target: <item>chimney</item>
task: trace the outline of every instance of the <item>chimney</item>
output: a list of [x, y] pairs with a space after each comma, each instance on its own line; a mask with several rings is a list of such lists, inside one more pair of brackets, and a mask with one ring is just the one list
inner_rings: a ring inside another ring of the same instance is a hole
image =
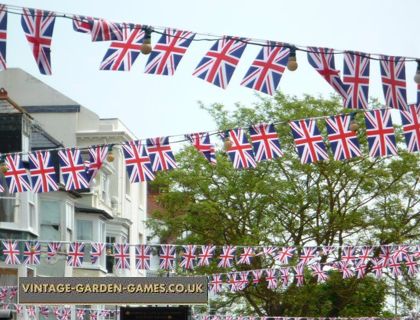
[[7, 99], [8, 97], [8, 93], [4, 88], [0, 88], [0, 99]]

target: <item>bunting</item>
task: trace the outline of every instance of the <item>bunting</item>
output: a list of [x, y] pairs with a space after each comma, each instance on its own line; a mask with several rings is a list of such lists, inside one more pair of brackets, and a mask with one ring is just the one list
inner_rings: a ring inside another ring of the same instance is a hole
[[0, 71], [5, 69], [7, 68], [6, 61], [6, 53], [7, 33], [7, 10], [6, 5], [2, 4], [0, 6]]
[[365, 113], [366, 132], [369, 148], [369, 157], [380, 157], [392, 155], [397, 155], [397, 149], [395, 136], [394, 129], [392, 125], [392, 121], [391, 114], [390, 110], [373, 110]]
[[21, 156], [18, 154], [7, 154], [6, 157], [5, 162], [7, 166], [7, 172], [4, 173], [10, 194], [11, 193], [23, 192], [31, 190], [31, 186], [28, 174], [22, 163]]
[[403, 110], [407, 109], [406, 87], [405, 66], [405, 59], [401, 57], [386, 56], [382, 55], [380, 61], [380, 65], [382, 80], [383, 90], [387, 107]]
[[402, 127], [408, 151], [411, 152], [420, 152], [420, 106], [410, 105], [407, 111], [401, 111]]
[[60, 164], [60, 169], [64, 182], [66, 190], [77, 190], [89, 188], [89, 178], [86, 172], [86, 168], [82, 160], [80, 150], [76, 148], [61, 150], [58, 152]]
[[214, 144], [211, 144], [210, 140], [209, 133], [205, 132], [206, 133], [197, 133], [189, 134], [185, 135], [186, 139], [188, 139], [197, 151], [201, 153], [211, 164], [216, 164], [215, 148]]
[[344, 105], [346, 108], [359, 109], [368, 109], [369, 89], [369, 68], [370, 62], [369, 55], [357, 52], [344, 52], [343, 83], [347, 90], [344, 101]]
[[123, 144], [123, 149], [126, 167], [131, 183], [134, 183], [154, 180], [154, 175], [151, 164], [150, 159], [145, 146], [139, 141], [130, 141]]
[[238, 169], [247, 168], [255, 168], [256, 164], [251, 144], [249, 143], [244, 131], [242, 128], [239, 128], [230, 130], [225, 133], [225, 138], [230, 140], [231, 144], [226, 150], [233, 164], [234, 168]]
[[32, 190], [35, 192], [49, 192], [58, 190], [57, 177], [50, 151], [37, 151], [37, 152], [29, 154], [29, 172], [31, 177], [32, 185]]

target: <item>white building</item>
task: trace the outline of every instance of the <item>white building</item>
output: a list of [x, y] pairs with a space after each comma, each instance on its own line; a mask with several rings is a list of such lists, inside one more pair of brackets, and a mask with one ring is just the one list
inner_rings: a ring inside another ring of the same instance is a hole
[[[7, 113], [20, 114], [20, 121], [22, 138], [20, 147], [23, 152], [39, 149], [65, 147], [84, 147], [100, 144], [115, 144], [112, 151], [116, 159], [112, 162], [106, 162], [95, 178], [90, 189], [76, 192], [59, 191], [48, 193], [34, 194], [30, 192], [13, 195], [0, 194], [0, 239], [31, 239], [63, 241], [68, 242], [78, 240], [87, 242], [126, 243], [132, 244], [145, 243], [147, 238], [146, 221], [147, 189], [145, 183], [130, 184], [126, 171], [120, 143], [137, 138], [118, 118], [101, 119], [98, 115], [57, 91], [21, 69], [8, 69], [0, 73], [0, 88], [7, 90], [8, 98], [0, 98], [0, 133], [8, 127], [2, 128], [1, 118]], [[16, 276], [107, 276], [111, 275], [142, 276], [135, 268], [134, 247], [130, 247], [131, 253], [131, 269], [124, 272], [112, 269], [112, 258], [104, 256], [98, 265], [92, 265], [88, 258], [89, 245], [87, 245], [83, 268], [72, 268], [65, 266], [64, 253], [54, 264], [48, 263], [43, 259], [40, 267], [8, 266], [0, 261], [0, 285], [16, 285]], [[10, 148], [1, 152], [21, 151]]]

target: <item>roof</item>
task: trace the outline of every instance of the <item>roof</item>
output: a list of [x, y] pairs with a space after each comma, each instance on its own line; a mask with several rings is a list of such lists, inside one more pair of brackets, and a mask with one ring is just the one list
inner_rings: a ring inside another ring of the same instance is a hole
[[76, 104], [78, 105], [40, 105], [22, 106], [22, 108], [26, 110], [29, 113], [79, 113], [80, 111], [80, 105]]
[[31, 150], [38, 150], [47, 149], [60, 148], [64, 147], [63, 144], [54, 138], [43, 129], [40, 125], [36, 124], [35, 123], [32, 127], [31, 135], [30, 138], [30, 142]]
[[92, 207], [79, 204], [76, 204], [75, 207], [75, 212], [91, 214], [97, 214], [102, 215], [108, 220], [114, 219], [113, 218], [113, 216], [111, 214], [104, 210]]

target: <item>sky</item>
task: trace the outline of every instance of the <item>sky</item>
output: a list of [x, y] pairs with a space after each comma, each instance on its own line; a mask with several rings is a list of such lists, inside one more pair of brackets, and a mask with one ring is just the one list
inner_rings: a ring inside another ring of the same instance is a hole
[[[349, 2], [329, 0], [273, 0], [269, 1], [233, 0], [194, 1], [190, 0], [167, 1], [161, 0], [146, 1], [124, 0], [77, 0], [67, 1], [45, 0], [10, 0], [8, 4], [72, 14], [80, 14], [116, 21], [177, 28], [197, 32], [286, 42], [299, 45], [325, 47], [401, 56], [420, 57], [420, 42], [418, 38], [418, 13], [420, 9], [420, 2], [415, 0], [398, 1], [386, 0], [353, 0]], [[108, 42], [91, 42], [90, 36], [73, 31], [71, 19], [56, 18], [52, 44], [52, 76], [40, 75], [20, 24], [20, 15], [8, 15], [7, 61], [8, 67], [18, 67], [23, 69], [104, 118], [119, 118], [140, 138], [145, 138], [212, 130], [216, 127], [209, 115], [199, 107], [198, 100], [207, 105], [218, 102], [224, 104], [228, 110], [234, 110], [236, 102], [249, 107], [260, 100], [256, 92], [240, 85], [241, 81], [260, 48], [248, 44], [227, 89], [222, 89], [192, 75], [195, 67], [214, 42], [193, 42], [178, 67], [174, 76], [147, 75], [143, 71], [148, 56], [140, 55], [130, 72], [110, 71], [100, 71], [99, 66], [109, 46]], [[308, 64], [306, 54], [298, 51], [297, 58], [300, 67], [295, 72], [285, 71], [278, 90], [286, 94], [299, 96], [306, 94], [327, 96], [334, 92], [324, 79]], [[378, 61], [371, 61], [370, 95], [383, 101]], [[406, 65], [408, 102], [415, 102], [415, 84], [413, 80], [416, 64], [410, 61]], [[336, 67], [342, 70], [342, 55], [336, 55]], [[152, 34], [152, 44], [158, 40], [159, 35]]]

